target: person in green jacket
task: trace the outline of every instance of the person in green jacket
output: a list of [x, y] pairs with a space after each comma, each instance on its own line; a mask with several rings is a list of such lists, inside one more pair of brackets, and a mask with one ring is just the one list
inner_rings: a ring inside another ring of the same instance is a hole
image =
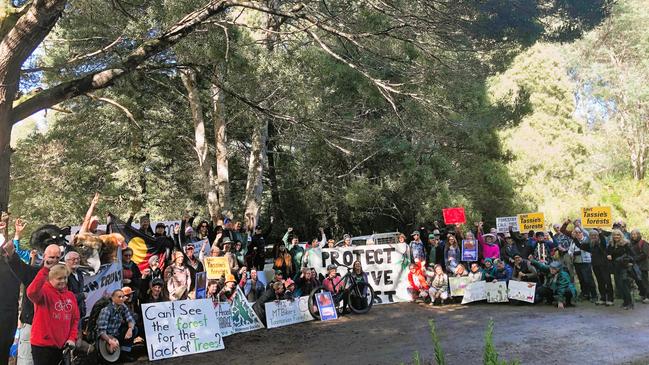
[[293, 261], [293, 272], [299, 271], [301, 267], [304, 250], [299, 244], [299, 240], [297, 235], [293, 233], [293, 228], [289, 227], [286, 232], [282, 239], [282, 240], [285, 245], [287, 250], [291, 256]]
[[532, 255], [530, 255], [530, 261], [534, 267], [545, 275], [545, 279], [544, 283], [540, 289], [539, 294], [542, 299], [545, 299], [548, 304], [552, 304], [555, 300], [557, 303], [557, 307], [562, 308], [572, 306], [571, 299], [576, 296], [576, 290], [574, 286], [571, 282], [569, 273], [563, 270], [561, 262], [554, 261], [548, 265], [545, 264], [533, 259]]

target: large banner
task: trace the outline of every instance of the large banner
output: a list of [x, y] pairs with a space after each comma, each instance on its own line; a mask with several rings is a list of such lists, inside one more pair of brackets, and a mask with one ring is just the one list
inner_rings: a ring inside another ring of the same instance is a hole
[[520, 232], [527, 232], [531, 230], [538, 231], [544, 231], [545, 227], [544, 213], [539, 212], [535, 213], [519, 214], [518, 217], [518, 223]]
[[313, 316], [310, 314], [308, 306], [308, 296], [303, 296], [292, 300], [284, 300], [266, 303], [265, 306], [266, 311], [267, 327], [268, 329], [304, 322], [314, 320]]
[[327, 275], [326, 267], [331, 264], [339, 265], [338, 272], [341, 276], [346, 274], [347, 270], [343, 265], [351, 267], [356, 260], [360, 260], [364, 271], [368, 274], [369, 282], [375, 292], [376, 297], [374, 299], [376, 304], [410, 301], [410, 298], [407, 291], [408, 285], [407, 277], [409, 261], [407, 257], [407, 244], [402, 243], [398, 244], [389, 244], [331, 248], [316, 248], [315, 254], [309, 254], [308, 266], [314, 268], [318, 274]]
[[509, 227], [511, 226], [512, 227], [512, 231], [517, 232], [519, 232], [518, 216], [513, 216], [511, 217], [500, 217], [496, 218], [496, 224], [497, 232], [500, 233], [504, 233], [509, 232]]
[[156, 360], [224, 349], [224, 345], [218, 321], [214, 311], [212, 301], [208, 299], [191, 300], [162, 302], [141, 305], [142, 309], [149, 360]]
[[601, 207], [581, 208], [581, 223], [583, 228], [599, 228], [610, 229], [613, 223], [612, 220], [612, 212], [611, 207], [607, 207], [599, 206]]
[[97, 301], [103, 297], [109, 297], [112, 293], [114, 291], [122, 288], [122, 272], [121, 249], [118, 249], [117, 258], [117, 262], [102, 265], [96, 275], [88, 276], [84, 275], [84, 287], [86, 311], [86, 317], [89, 316], [92, 308]]

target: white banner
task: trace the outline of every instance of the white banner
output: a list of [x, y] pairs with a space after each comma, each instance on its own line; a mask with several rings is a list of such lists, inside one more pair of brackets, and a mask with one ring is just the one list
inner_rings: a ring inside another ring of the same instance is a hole
[[496, 282], [490, 282], [486, 283], [485, 287], [486, 297], [488, 303], [493, 303], [508, 302], [507, 291], [507, 286], [506, 282], [502, 281]]
[[224, 345], [217, 318], [214, 311], [213, 305], [210, 299], [175, 301], [143, 304], [142, 309], [148, 354], [150, 361], [224, 349]]
[[510, 299], [534, 303], [535, 297], [536, 283], [533, 283], [521, 281], [510, 280], [508, 284], [508, 298]]
[[[400, 244], [388, 244], [332, 248], [316, 248], [314, 253], [309, 255], [308, 266], [315, 269], [319, 274], [327, 275], [326, 267], [330, 264], [352, 266], [356, 259], [360, 261], [363, 269], [368, 275], [369, 283], [375, 291], [375, 304], [398, 302], [405, 302], [410, 300], [407, 290], [408, 286], [407, 278], [409, 261], [407, 257], [407, 246], [404, 242]], [[338, 273], [342, 276], [346, 274], [347, 268], [339, 266]]]
[[267, 324], [268, 329], [304, 322], [314, 320], [308, 309], [308, 296], [303, 296], [292, 300], [283, 300], [275, 302], [270, 302], [265, 304]]
[[118, 260], [115, 263], [102, 265], [96, 275], [90, 276], [84, 275], [84, 287], [86, 311], [86, 317], [90, 315], [92, 308], [97, 301], [103, 297], [107, 297], [111, 296], [112, 292], [122, 288], [122, 274], [121, 249], [117, 255]]
[[233, 325], [231, 307], [230, 303], [226, 302], [222, 302], [220, 303], [214, 303], [214, 310], [218, 320], [221, 333], [222, 337], [225, 337], [235, 333], [235, 329]]
[[513, 231], [515, 232], [519, 232], [518, 217], [516, 216], [512, 216], [514, 217], [500, 217], [496, 218], [497, 233], [502, 233], [509, 232], [509, 227], [511, 226]]
[[484, 300], [486, 299], [486, 291], [485, 287], [486, 283], [485, 281], [479, 281], [468, 284], [465, 288], [463, 299], [461, 303], [466, 304], [472, 302]]

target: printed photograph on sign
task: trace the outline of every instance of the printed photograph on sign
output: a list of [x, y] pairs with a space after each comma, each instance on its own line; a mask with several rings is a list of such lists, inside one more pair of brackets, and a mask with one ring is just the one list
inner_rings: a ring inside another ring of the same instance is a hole
[[465, 290], [470, 281], [468, 277], [449, 277], [449, 284], [451, 296], [455, 297], [464, 296], [465, 292]]
[[495, 283], [491, 282], [485, 284], [485, 288], [486, 298], [488, 303], [494, 303], [509, 302], [508, 298], [507, 287], [506, 283], [504, 281], [495, 282]]
[[337, 312], [330, 292], [321, 292], [316, 295], [316, 301], [320, 315], [322, 321], [337, 319]]
[[475, 240], [462, 240], [462, 261], [469, 262], [473, 262], [478, 260], [478, 242]]
[[581, 208], [581, 223], [583, 228], [600, 228], [609, 229], [613, 226], [612, 211], [611, 207], [592, 207], [588, 208]]
[[195, 292], [196, 290], [195, 298], [198, 299], [202, 299], [206, 298], [207, 278], [207, 273], [205, 272], [198, 272], [200, 273], [196, 273], [196, 281]]
[[508, 298], [512, 300], [517, 300], [526, 302], [530, 303], [534, 303], [535, 297], [536, 283], [525, 282], [523, 281], [510, 280], [508, 284]]

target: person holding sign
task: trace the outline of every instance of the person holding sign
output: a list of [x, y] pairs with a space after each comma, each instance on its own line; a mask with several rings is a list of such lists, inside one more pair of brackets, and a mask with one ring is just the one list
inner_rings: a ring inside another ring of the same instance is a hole
[[121, 289], [113, 291], [111, 298], [111, 303], [102, 309], [97, 320], [97, 332], [100, 340], [106, 341], [109, 352], [114, 353], [117, 349], [121, 347], [120, 359], [127, 362], [131, 362], [135, 360], [130, 354], [133, 339], [137, 335], [134, 318], [124, 303], [126, 297]]
[[611, 278], [611, 273], [610, 264], [607, 258], [606, 237], [598, 230], [593, 230], [589, 232], [589, 242], [583, 242], [576, 240], [575, 242], [581, 250], [591, 253], [592, 266], [597, 282], [600, 298], [594, 303], [597, 305], [613, 306], [614, 294]]
[[58, 365], [62, 358], [62, 349], [66, 346], [74, 347], [78, 336], [78, 324], [80, 317], [76, 299], [73, 293], [67, 289], [68, 269], [54, 260], [47, 260], [27, 289], [27, 295], [34, 305], [34, 316], [31, 337], [32, 356], [35, 365]]
[[481, 256], [483, 260], [488, 258], [493, 259], [500, 258], [500, 249], [496, 242], [496, 236], [490, 233], [486, 234], [483, 233], [483, 222], [478, 222], [480, 223], [476, 223], [477, 231], [477, 237], [480, 244], [481, 252]]

